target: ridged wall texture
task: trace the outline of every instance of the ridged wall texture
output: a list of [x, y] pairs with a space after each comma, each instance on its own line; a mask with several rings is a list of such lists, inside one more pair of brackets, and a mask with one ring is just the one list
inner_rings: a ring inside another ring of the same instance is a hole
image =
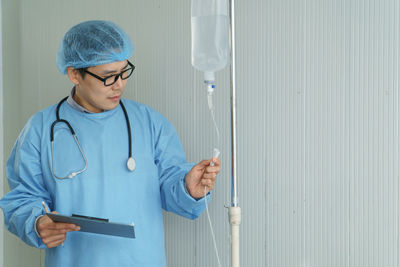
[[[237, 148], [239, 204], [242, 209], [241, 240], [241, 267], [399, 267], [399, 241], [399, 56], [400, 2], [396, 0], [236, 0], [237, 94]], [[72, 25], [87, 19], [107, 19], [120, 24], [131, 37], [136, 47], [132, 61], [138, 67], [126, 90], [125, 97], [147, 104], [160, 111], [176, 126], [189, 160], [195, 162], [211, 157], [216, 137], [207, 107], [206, 92], [202, 83], [202, 74], [191, 67], [190, 0], [105, 1], [2, 0], [3, 17], [4, 159], [6, 159], [20, 130], [32, 113], [55, 103], [70, 92], [71, 85], [67, 78], [57, 72], [55, 60], [58, 45], [63, 35]], [[230, 203], [230, 117], [229, 68], [217, 73], [215, 97], [216, 118], [221, 134], [220, 151], [223, 166], [209, 207], [223, 266], [230, 266], [230, 246], [228, 216], [224, 206]], [[218, 266], [205, 213], [194, 222], [169, 214], [165, 214], [167, 262], [170, 267], [208, 267]], [[4, 266], [42, 266], [44, 252], [29, 248], [5, 231]]]

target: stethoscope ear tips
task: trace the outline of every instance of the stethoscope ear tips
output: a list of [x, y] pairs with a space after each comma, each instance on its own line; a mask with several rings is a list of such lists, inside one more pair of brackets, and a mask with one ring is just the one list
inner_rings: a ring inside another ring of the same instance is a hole
[[133, 157], [130, 157], [127, 162], [127, 167], [130, 171], [134, 171], [136, 166], [136, 163]]

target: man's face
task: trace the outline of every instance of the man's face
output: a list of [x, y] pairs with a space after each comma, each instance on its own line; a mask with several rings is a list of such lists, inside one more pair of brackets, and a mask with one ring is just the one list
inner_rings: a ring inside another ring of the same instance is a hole
[[[110, 86], [105, 86], [103, 82], [92, 76], [86, 73], [83, 79], [80, 74], [75, 76], [77, 81], [74, 99], [76, 102], [91, 112], [99, 113], [105, 110], [111, 110], [118, 106], [121, 97], [127, 82], [127, 80], [123, 80], [119, 77], [116, 83]], [[107, 64], [90, 67], [87, 70], [96, 75], [102, 78], [105, 78], [111, 75], [118, 74], [129, 67], [127, 60], [123, 61], [119, 61]]]

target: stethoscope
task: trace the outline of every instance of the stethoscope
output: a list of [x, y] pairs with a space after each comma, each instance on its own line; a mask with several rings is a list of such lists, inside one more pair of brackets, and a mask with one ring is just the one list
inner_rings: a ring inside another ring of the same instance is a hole
[[[87, 160], [82, 149], [74, 131], [72, 127], [68, 121], [60, 118], [59, 113], [60, 107], [64, 101], [66, 101], [68, 97], [64, 97], [58, 104], [56, 110], [56, 120], [52, 123], [51, 128], [50, 139], [51, 143], [52, 163], [52, 172], [55, 177], [59, 179], [71, 179], [77, 175], [83, 172], [87, 169]], [[65, 123], [68, 127], [75, 141], [84, 160], [85, 164], [84, 168], [78, 171], [72, 172], [68, 175], [64, 177], [60, 177], [55, 174], [54, 159], [54, 128], [57, 123]], [[136, 166], [136, 162], [132, 156], [132, 141], [130, 124], [128, 115], [124, 105], [121, 100], [120, 105], [123, 111], [125, 118], [127, 126], [128, 133], [129, 151], [129, 157], [127, 161], [127, 167], [130, 171], [134, 171]]]

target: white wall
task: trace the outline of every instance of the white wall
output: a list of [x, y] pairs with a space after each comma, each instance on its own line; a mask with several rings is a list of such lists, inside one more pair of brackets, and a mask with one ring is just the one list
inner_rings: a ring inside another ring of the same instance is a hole
[[[399, 95], [400, 3], [396, 0], [248, 0], [237, 2], [238, 154], [239, 201], [243, 211], [241, 230], [241, 265], [253, 267], [343, 267], [399, 267], [399, 243]], [[136, 47], [133, 59], [137, 69], [127, 88], [125, 96], [153, 106], [174, 123], [180, 135], [189, 160], [196, 161], [211, 156], [213, 146], [210, 142], [215, 136], [207, 109], [201, 74], [193, 70], [190, 63], [190, 0], [94, 1], [11, 0], [3, 1], [4, 95], [4, 152], [7, 156], [18, 133], [31, 114], [56, 102], [70, 91], [70, 83], [56, 70], [55, 57], [59, 41], [68, 28], [80, 21], [88, 19], [108, 19], [120, 24], [130, 35]], [[229, 266], [229, 227], [224, 206], [230, 200], [230, 160], [229, 73], [227, 69], [218, 73], [215, 99], [217, 120], [221, 131], [223, 168], [216, 187], [210, 209], [224, 266]], [[205, 216], [194, 222], [166, 213], [166, 240], [168, 264], [172, 267], [217, 266], [211, 239]], [[5, 237], [5, 266], [41, 266], [44, 257], [37, 250], [29, 248], [7, 233]]]

